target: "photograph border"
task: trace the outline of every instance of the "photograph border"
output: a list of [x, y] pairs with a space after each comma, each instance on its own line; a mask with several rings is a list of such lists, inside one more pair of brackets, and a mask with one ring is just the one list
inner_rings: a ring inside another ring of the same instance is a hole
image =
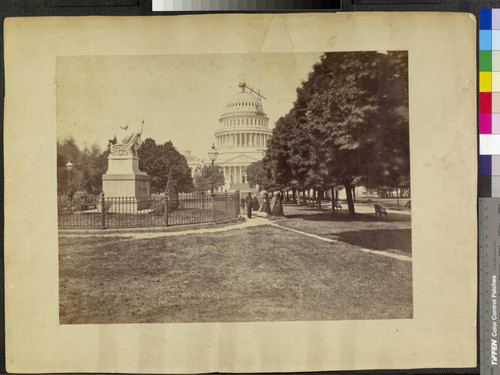
[[[184, 16], [166, 19], [160, 17], [7, 19], [5, 26], [6, 85], [5, 112], [5, 199], [6, 221], [5, 238], [6, 280], [6, 343], [7, 369], [11, 372], [168, 372], [173, 373], [223, 371], [233, 372], [350, 370], [383, 368], [476, 367], [477, 226], [476, 201], [477, 184], [475, 22], [468, 14], [383, 13], [357, 14], [329, 14]], [[57, 55], [88, 54], [199, 53], [295, 51], [361, 50], [410, 50], [410, 139], [411, 157], [414, 320], [372, 321], [197, 324], [96, 325], [70, 327], [58, 325], [57, 260], [57, 241], [55, 175], [55, 59]], [[178, 38], [164, 37], [172, 34], [183, 36]], [[40, 196], [53, 198], [40, 200]]]

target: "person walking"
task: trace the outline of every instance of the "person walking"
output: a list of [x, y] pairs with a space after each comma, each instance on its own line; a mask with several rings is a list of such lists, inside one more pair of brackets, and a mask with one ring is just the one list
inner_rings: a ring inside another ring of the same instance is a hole
[[269, 196], [267, 192], [264, 192], [263, 203], [259, 211], [262, 212], [267, 213], [265, 214], [271, 215], [271, 210], [270, 205]]
[[253, 196], [253, 211], [259, 211], [260, 207], [260, 204], [257, 197], [257, 194], [252, 194]]
[[247, 217], [249, 218], [253, 218], [252, 217], [253, 199], [251, 193], [248, 193], [246, 199]]
[[279, 191], [273, 199], [275, 205], [271, 204], [272, 214], [274, 216], [284, 216], [283, 208], [282, 203], [282, 196], [280, 192]]
[[270, 203], [270, 212], [272, 215], [275, 208], [276, 202], [277, 204], [276, 192], [272, 192], [274, 193], [271, 193], [272, 197]]

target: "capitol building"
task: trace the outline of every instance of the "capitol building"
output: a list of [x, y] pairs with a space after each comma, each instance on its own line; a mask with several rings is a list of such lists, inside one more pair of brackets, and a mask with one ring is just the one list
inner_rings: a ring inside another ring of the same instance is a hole
[[227, 104], [224, 112], [219, 119], [219, 126], [215, 133], [215, 145], [219, 153], [218, 157], [215, 163], [224, 173], [225, 185], [222, 190], [232, 191], [237, 190], [249, 190], [246, 169], [251, 163], [262, 160], [268, 139], [272, 136], [272, 132], [269, 128], [269, 119], [263, 109], [261, 99], [264, 97], [243, 83], [239, 85], [241, 92], [237, 93]]

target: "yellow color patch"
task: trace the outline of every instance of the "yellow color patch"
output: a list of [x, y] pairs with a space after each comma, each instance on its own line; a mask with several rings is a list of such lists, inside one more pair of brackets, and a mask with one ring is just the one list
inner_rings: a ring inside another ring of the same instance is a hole
[[491, 72], [480, 72], [480, 75], [479, 80], [480, 78], [479, 86], [480, 92], [491, 92], [492, 86], [492, 76]]

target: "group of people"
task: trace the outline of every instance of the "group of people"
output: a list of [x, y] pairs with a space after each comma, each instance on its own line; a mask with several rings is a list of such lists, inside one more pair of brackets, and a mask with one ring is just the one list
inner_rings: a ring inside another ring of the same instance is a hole
[[248, 218], [252, 218], [252, 212], [254, 211], [263, 212], [269, 215], [276, 216], [284, 216], [283, 208], [282, 203], [282, 196], [280, 192], [275, 192], [270, 199], [268, 192], [264, 192], [262, 198], [263, 201], [261, 206], [256, 195], [249, 192], [245, 198], [242, 198], [242, 208], [246, 208]]

